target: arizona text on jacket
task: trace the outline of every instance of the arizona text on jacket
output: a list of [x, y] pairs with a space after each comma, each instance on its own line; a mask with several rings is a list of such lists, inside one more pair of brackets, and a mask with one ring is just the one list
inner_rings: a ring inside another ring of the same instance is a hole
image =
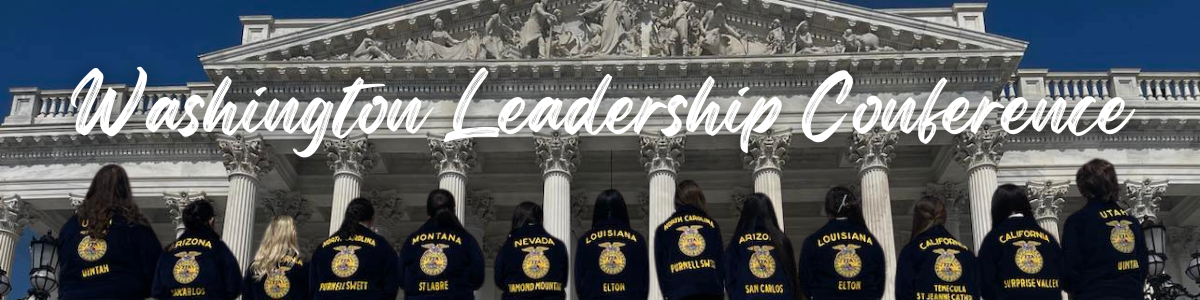
[[438, 225], [437, 221], [432, 219], [423, 225], [403, 242], [400, 258], [402, 284], [405, 294], [405, 299], [473, 299], [473, 293], [482, 286], [485, 279], [485, 262], [479, 244], [469, 233], [457, 228], [445, 228]]
[[792, 263], [777, 263], [785, 261], [782, 257], [794, 257], [794, 252], [790, 243], [784, 235], [783, 249], [776, 249], [772, 242], [773, 238], [766, 231], [736, 232], [725, 254], [726, 271], [730, 273], [727, 279], [727, 290], [730, 299], [738, 300], [745, 299], [759, 299], [764, 300], [771, 299], [786, 300], [795, 299], [796, 282], [784, 268], [792, 268]]
[[242, 279], [237, 260], [229, 249], [214, 232], [201, 230], [186, 230], [177, 240], [168, 246], [159, 259], [153, 287], [153, 296], [157, 299], [234, 299], [240, 295]]
[[308, 272], [307, 267], [299, 257], [290, 254], [265, 275], [261, 278], [255, 280], [252, 270], [248, 270], [244, 276], [243, 291], [243, 300], [277, 299], [296, 300], [308, 299]]
[[1141, 227], [1138, 221], [1114, 203], [1105, 203], [1097, 201], [1089, 201], [1086, 205], [1067, 219], [1062, 237], [1065, 262], [1064, 289], [1075, 299], [1094, 299], [1108, 297], [1131, 299], [1141, 299], [1143, 283], [1147, 275], [1147, 251]]
[[1062, 272], [1063, 260], [1060, 247], [1055, 238], [1039, 226], [1033, 218], [1018, 215], [1007, 218], [985, 236], [980, 248], [978, 260], [980, 267], [982, 295], [987, 299], [1061, 299], [1062, 293], [1060, 282]]
[[682, 299], [689, 296], [704, 295], [722, 297], [724, 293], [723, 285], [724, 277], [723, 253], [719, 226], [706, 213], [690, 205], [676, 205], [677, 211], [656, 228], [654, 247], [658, 280], [664, 297], [669, 300]]
[[954, 237], [942, 226], [937, 225], [918, 235], [904, 247], [897, 262], [896, 299], [905, 300], [934, 299], [960, 299], [964, 300], [979, 299], [980, 292], [978, 284], [978, 268], [975, 257], [969, 249]]
[[580, 300], [616, 299], [645, 300], [648, 294], [649, 270], [648, 251], [646, 241], [641, 234], [631, 229], [628, 225], [617, 221], [605, 220], [595, 226], [580, 237], [576, 246], [575, 271], [575, 288]]
[[358, 224], [358, 232], [347, 236], [333, 236], [324, 241], [313, 254], [309, 268], [309, 276], [310, 294], [313, 299], [352, 299], [356, 300], [395, 299], [399, 289], [400, 279], [397, 254], [390, 244], [385, 239], [364, 226]]
[[58, 255], [61, 268], [59, 275], [60, 284], [59, 299], [69, 300], [74, 299], [110, 298], [115, 299], [143, 299], [149, 297], [155, 269], [162, 247], [152, 229], [146, 226], [131, 224], [118, 214], [113, 217], [104, 239], [96, 239], [89, 237], [88, 227], [74, 216], [68, 220], [60, 230]]
[[565, 290], [569, 274], [569, 260], [566, 248], [562, 241], [553, 237], [540, 225], [525, 225], [513, 231], [502, 246], [494, 265], [494, 279], [497, 286], [503, 293], [502, 299], [565, 299]]
[[799, 275], [803, 291], [813, 299], [880, 299], [884, 291], [886, 266], [882, 249], [878, 242], [865, 226], [846, 219], [833, 219], [804, 241], [799, 260]]

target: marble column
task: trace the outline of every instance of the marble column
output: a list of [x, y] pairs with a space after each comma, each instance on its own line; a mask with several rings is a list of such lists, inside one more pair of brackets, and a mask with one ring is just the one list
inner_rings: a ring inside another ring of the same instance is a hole
[[225, 159], [224, 164], [230, 182], [229, 186], [223, 225], [222, 239], [237, 258], [241, 270], [246, 270], [253, 258], [253, 253], [251, 247], [253, 240], [254, 216], [259, 183], [258, 176], [271, 171], [273, 167], [270, 157], [270, 147], [261, 137], [247, 138], [239, 134], [234, 136], [230, 139], [219, 140], [219, 147]]
[[787, 149], [790, 145], [791, 129], [777, 132], [771, 130], [762, 134], [754, 134], [750, 136], [748, 151], [744, 156], [745, 167], [752, 172], [755, 192], [762, 193], [768, 196], [772, 202], [780, 228], [784, 228], [783, 201], [781, 178], [782, 168], [789, 158]]
[[452, 141], [431, 138], [428, 140], [431, 153], [431, 162], [436, 170], [440, 188], [448, 191], [454, 196], [456, 203], [456, 215], [466, 223], [470, 223], [466, 218], [466, 189], [468, 173], [473, 170], [475, 163], [474, 141], [470, 139], [460, 139]]
[[[648, 221], [649, 249], [654, 249], [656, 227], [665, 221], [674, 211], [674, 198], [677, 173], [684, 160], [685, 137], [681, 135], [669, 137], [661, 134], [655, 135], [641, 135], [640, 161], [649, 175], [649, 213]], [[649, 300], [655, 300], [662, 299], [661, 291], [657, 279], [656, 268], [651, 267], [651, 271]], [[655, 258], [652, 253], [650, 260], [650, 266], [655, 265]]]
[[185, 228], [182, 219], [182, 213], [184, 208], [190, 203], [201, 200], [207, 200], [207, 195], [203, 192], [196, 193], [182, 192], [177, 193], [163, 193], [163, 199], [169, 210], [168, 212], [170, 215], [175, 226], [175, 233], [177, 238], [183, 234]]
[[[858, 168], [861, 182], [862, 206], [864, 217], [867, 222], [868, 228], [877, 239], [885, 254], [886, 270], [886, 282], [890, 283], [895, 281], [896, 269], [896, 258], [895, 239], [892, 218], [888, 170], [894, 149], [898, 141], [898, 134], [893, 131], [884, 131], [878, 127], [866, 133], [855, 133], [850, 137], [848, 157], [850, 161], [855, 163]], [[894, 299], [894, 284], [885, 284], [884, 299]]]
[[982, 242], [982, 238], [989, 232], [991, 224], [990, 209], [991, 211], [992, 195], [997, 187], [997, 165], [1004, 152], [1003, 145], [1008, 133], [997, 127], [993, 127], [989, 124], [984, 124], [977, 132], [962, 132], [955, 137], [955, 161], [967, 168], [969, 192], [973, 240], [974, 250], [978, 250]]
[[1166, 189], [1170, 181], [1165, 180], [1161, 181], [1154, 181], [1147, 178], [1142, 181], [1135, 181], [1129, 180], [1125, 181], [1126, 195], [1121, 201], [1127, 212], [1132, 216], [1143, 222], [1150, 220], [1155, 222], [1161, 225], [1158, 219], [1157, 214], [1160, 208], [1159, 206]]
[[964, 202], [969, 202], [968, 196], [968, 192], [962, 184], [953, 182], [944, 182], [940, 183], [928, 183], [924, 195], [936, 197], [942, 200], [945, 204], [947, 212], [947, 218], [945, 226], [950, 233], [954, 236], [961, 239], [961, 208]]
[[375, 159], [374, 144], [365, 137], [333, 139], [323, 141], [323, 145], [327, 154], [327, 165], [333, 172], [334, 184], [329, 226], [329, 234], [337, 231], [344, 219], [346, 209], [350, 201], [360, 196], [363, 177], [366, 171], [374, 167]]
[[[571, 179], [581, 158], [578, 136], [563, 136], [558, 132], [554, 132], [547, 136], [536, 136], [534, 143], [534, 147], [537, 163], [543, 172], [543, 224], [547, 231], [553, 236], [565, 242], [569, 254], [573, 247], [571, 233], [572, 222], [571, 199]], [[568, 280], [567, 291], [571, 290], [573, 280]], [[567, 300], [574, 298], [574, 293], [567, 293]], [[573, 278], [573, 270], [569, 270], [569, 278]]]
[[1026, 183], [1026, 189], [1035, 219], [1042, 228], [1050, 233], [1056, 240], [1060, 239], [1059, 224], [1059, 218], [1065, 198], [1067, 192], [1070, 185], [1069, 181], [1060, 182], [1056, 183], [1052, 181], [1048, 180], [1040, 183], [1030, 182]]
[[18, 196], [0, 197], [0, 269], [10, 272], [9, 277], [11, 280], [17, 276], [25, 276], [19, 274], [14, 276], [11, 272], [14, 259], [16, 252], [20, 247], [25, 252], [29, 248], [22, 248], [17, 245], [19, 239], [22, 232], [30, 222], [32, 209], [28, 203], [24, 201]]

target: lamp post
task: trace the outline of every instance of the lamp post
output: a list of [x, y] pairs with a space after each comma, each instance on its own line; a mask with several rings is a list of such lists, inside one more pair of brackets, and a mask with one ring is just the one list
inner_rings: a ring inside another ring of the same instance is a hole
[[[1145, 295], [1147, 299], [1160, 300], [1172, 300], [1180, 298], [1200, 299], [1200, 293], [1192, 294], [1181, 285], [1174, 283], [1169, 274], [1165, 273], [1167, 257], [1166, 252], [1165, 227], [1160, 224], [1156, 224], [1153, 220], [1147, 220], [1142, 224], [1148, 252], [1148, 269], [1149, 273]], [[1200, 284], [1200, 251], [1192, 255], [1192, 259], [1186, 271], [1188, 277]]]
[[2, 299], [8, 295], [11, 289], [10, 280], [7, 275], [7, 271], [0, 269], [0, 299]]
[[34, 299], [43, 300], [50, 299], [50, 293], [57, 289], [58, 282], [56, 275], [56, 269], [58, 265], [57, 246], [57, 241], [49, 231], [46, 235], [32, 241], [30, 247], [31, 258], [33, 267], [30, 272], [30, 283], [32, 288], [28, 291], [29, 295], [27, 299]]

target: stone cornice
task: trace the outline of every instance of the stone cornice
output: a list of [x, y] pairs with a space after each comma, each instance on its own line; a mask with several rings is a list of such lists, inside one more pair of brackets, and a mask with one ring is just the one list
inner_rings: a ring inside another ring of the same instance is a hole
[[199, 133], [187, 138], [175, 133], [125, 133], [112, 136], [101, 134], [85, 135], [71, 134], [35, 136], [0, 137], [0, 165], [60, 164], [85, 163], [94, 161], [115, 162], [184, 161], [220, 161], [222, 156], [213, 134]]

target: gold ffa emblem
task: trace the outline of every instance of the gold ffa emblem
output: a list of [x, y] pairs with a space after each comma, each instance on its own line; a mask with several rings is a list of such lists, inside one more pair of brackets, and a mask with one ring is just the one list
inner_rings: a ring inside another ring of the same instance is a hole
[[612, 275], [616, 275], [621, 273], [626, 265], [626, 257], [619, 248], [626, 244], [619, 242], [606, 242], [598, 245], [603, 248], [603, 249], [599, 257], [599, 264], [600, 268], [605, 274]]
[[1105, 223], [1109, 226], [1113, 227], [1110, 234], [1110, 242], [1115, 249], [1123, 253], [1132, 253], [1135, 247], [1134, 240], [1134, 234], [1129, 225], [1133, 223], [1125, 220], [1121, 220], [1119, 221], [1112, 221]]
[[1016, 264], [1020, 270], [1028, 274], [1037, 274], [1042, 268], [1044, 259], [1036, 247], [1040, 245], [1040, 243], [1035, 241], [1018, 241], [1013, 243], [1014, 245], [1019, 247], [1016, 253], [1015, 258]]
[[754, 276], [761, 279], [765, 279], [771, 277], [774, 273], [776, 268], [774, 259], [770, 254], [770, 250], [775, 248], [771, 246], [752, 246], [747, 248], [754, 252], [749, 259], [749, 269]]
[[834, 268], [837, 274], [847, 279], [856, 277], [862, 271], [862, 262], [860, 256], [856, 253], [856, 249], [861, 248], [861, 246], [852, 244], [847, 244], [843, 245], [837, 245], [832, 248], [839, 250], [834, 259]]
[[359, 260], [354, 252], [362, 247], [359, 246], [347, 245], [349, 246], [340, 246], [333, 248], [339, 252], [334, 257], [331, 264], [332, 273], [341, 278], [349, 277], [355, 274], [359, 266]]
[[285, 297], [290, 290], [290, 282], [285, 273], [292, 268], [288, 266], [280, 266], [268, 272], [264, 282], [264, 290], [267, 296], [273, 299], [281, 299]]
[[435, 276], [441, 274], [447, 268], [448, 259], [443, 249], [450, 247], [445, 244], [426, 244], [421, 246], [426, 249], [420, 258], [420, 268], [423, 273], [429, 276]]
[[935, 249], [933, 252], [940, 254], [935, 263], [935, 272], [938, 278], [946, 282], [955, 282], [962, 276], [962, 266], [956, 256], [960, 251], [952, 249]]
[[548, 247], [540, 246], [534, 246], [532, 247], [527, 247], [522, 249], [522, 251], [527, 252], [522, 263], [522, 268], [526, 276], [532, 279], [539, 279], [547, 275], [550, 268], [550, 264], [548, 258], [545, 256], [544, 251], [549, 249]]
[[684, 254], [691, 257], [695, 257], [703, 253], [706, 247], [706, 243], [705, 241], [698, 231], [703, 226], [699, 225], [692, 225], [686, 226], [677, 227], [676, 230], [682, 232], [682, 233], [678, 241], [678, 249]]
[[202, 253], [195, 251], [183, 251], [175, 254], [175, 256], [179, 258], [176, 262], [173, 268], [173, 276], [176, 281], [181, 284], [188, 284], [194, 281], [199, 276], [200, 266], [195, 258]]
[[107, 242], [103, 239], [97, 239], [86, 235], [87, 231], [80, 232], [85, 235], [77, 247], [77, 253], [80, 258], [88, 262], [94, 262], [102, 258], [107, 253]]

